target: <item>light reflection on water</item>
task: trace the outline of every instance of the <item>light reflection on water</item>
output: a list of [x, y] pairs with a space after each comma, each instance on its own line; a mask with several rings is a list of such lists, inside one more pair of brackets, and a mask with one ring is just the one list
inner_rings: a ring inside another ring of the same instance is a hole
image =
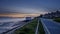
[[26, 19], [24, 18], [12, 18], [8, 19], [0, 19], [0, 22], [8, 22], [15, 21], [13, 22], [17, 21], [21, 21]]
[[[1, 33], [5, 31], [9, 30], [15, 27], [17, 27], [12, 25], [17, 25], [21, 23], [19, 22], [25, 20], [25, 18], [15, 18], [3, 19], [1, 17], [0, 22], [0, 33]], [[13, 26], [13, 27], [12, 28], [12, 26]]]

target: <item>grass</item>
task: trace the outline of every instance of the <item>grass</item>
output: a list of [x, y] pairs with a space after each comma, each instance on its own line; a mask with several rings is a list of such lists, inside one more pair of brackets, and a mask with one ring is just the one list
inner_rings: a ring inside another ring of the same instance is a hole
[[15, 34], [35, 34], [35, 30], [37, 23], [38, 23], [36, 18], [34, 19], [32, 19], [34, 20], [30, 23], [26, 25], [21, 28], [17, 29], [14, 33]]
[[[36, 18], [32, 20], [32, 22], [26, 25], [21, 28], [17, 29], [14, 33], [15, 34], [35, 34], [36, 27], [38, 22], [37, 20], [39, 19]], [[45, 34], [42, 23], [41, 22], [40, 20], [39, 23], [40, 21], [39, 25], [38, 34]]]
[[38, 34], [45, 34], [45, 32], [43, 28], [43, 26], [41, 22], [41, 20], [38, 22], [40, 22], [39, 26], [39, 30]]
[[60, 22], [60, 18], [54, 18], [53, 20], [59, 23]]

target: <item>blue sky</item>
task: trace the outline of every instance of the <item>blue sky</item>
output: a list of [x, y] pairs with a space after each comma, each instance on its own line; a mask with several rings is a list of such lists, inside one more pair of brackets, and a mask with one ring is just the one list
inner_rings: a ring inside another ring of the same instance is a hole
[[57, 9], [60, 10], [60, 0], [0, 0], [0, 13], [42, 13], [40, 14], [48, 12], [56, 11]]

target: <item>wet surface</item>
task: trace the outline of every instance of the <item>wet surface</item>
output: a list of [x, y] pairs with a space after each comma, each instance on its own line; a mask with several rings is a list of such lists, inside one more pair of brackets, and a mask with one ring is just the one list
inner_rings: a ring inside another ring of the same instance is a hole
[[0, 20], [0, 34], [7, 31], [12, 29], [18, 26], [23, 26], [21, 25], [25, 24], [25, 22], [21, 22], [21, 19], [11, 19], [7, 20]]
[[41, 19], [46, 26], [50, 33], [51, 34], [60, 34], [60, 24], [56, 24], [58, 23], [48, 19]]

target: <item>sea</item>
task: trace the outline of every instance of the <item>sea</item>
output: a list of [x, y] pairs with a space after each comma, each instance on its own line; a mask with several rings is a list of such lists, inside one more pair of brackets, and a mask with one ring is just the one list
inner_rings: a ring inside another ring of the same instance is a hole
[[[13, 28], [12, 26], [15, 25], [14, 27], [18, 25], [19, 23], [22, 24], [20, 22], [26, 19], [25, 18], [10, 18], [10, 17], [9, 18], [8, 17], [6, 18], [6, 17], [2, 17], [0, 18], [0, 34], [2, 33], [5, 32]], [[15, 24], [16, 24], [16, 25]]]
[[22, 21], [26, 19], [24, 18], [12, 18], [8, 17], [10, 18], [0, 18], [0, 22], [10, 22], [15, 21], [13, 22], [18, 21]]

